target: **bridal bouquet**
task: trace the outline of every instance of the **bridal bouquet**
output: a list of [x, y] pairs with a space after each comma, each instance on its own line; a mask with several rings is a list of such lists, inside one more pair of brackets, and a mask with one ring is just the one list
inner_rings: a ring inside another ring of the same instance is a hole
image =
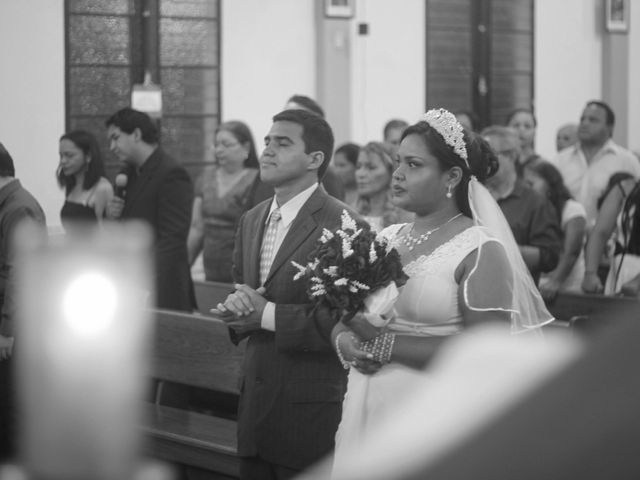
[[305, 265], [291, 262], [298, 270], [293, 280], [306, 279], [309, 298], [317, 306], [321, 305], [329, 308], [334, 315], [346, 315], [347, 319], [358, 311], [376, 314], [366, 317], [373, 324], [379, 327], [384, 326], [388, 320], [384, 318], [391, 312], [400, 287], [406, 283], [408, 276], [404, 273], [398, 252], [390, 244], [388, 240], [367, 229], [359, 229], [356, 223], [345, 209], [341, 216], [341, 227], [335, 231], [324, 229], [317, 246], [311, 255], [312, 261]]

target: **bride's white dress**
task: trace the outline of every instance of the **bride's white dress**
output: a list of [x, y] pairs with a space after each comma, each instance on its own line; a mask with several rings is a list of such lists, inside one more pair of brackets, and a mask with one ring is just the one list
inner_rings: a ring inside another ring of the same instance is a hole
[[[403, 267], [410, 279], [401, 289], [395, 305], [395, 318], [389, 325], [389, 330], [398, 335], [445, 336], [458, 334], [464, 328], [458, 295], [458, 285], [455, 280], [455, 270], [468, 254], [488, 241], [495, 241], [483, 227], [473, 226], [460, 233], [428, 255], [419, 257]], [[403, 398], [411, 395], [411, 389], [429, 382], [429, 376], [422, 371], [392, 363], [382, 367], [378, 372], [372, 375], [364, 375], [352, 368], [349, 373], [347, 393], [343, 403], [343, 416], [337, 432], [334, 462], [334, 476], [338, 476], [344, 463], [350, 460], [343, 455], [348, 446], [359, 445], [372, 426], [377, 424], [387, 415], [402, 409]], [[392, 225], [380, 233], [393, 241], [403, 225]]]

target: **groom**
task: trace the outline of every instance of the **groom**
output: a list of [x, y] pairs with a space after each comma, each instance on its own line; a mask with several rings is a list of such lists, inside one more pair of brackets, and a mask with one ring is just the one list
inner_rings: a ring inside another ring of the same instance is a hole
[[241, 457], [240, 479], [288, 479], [331, 452], [334, 446], [334, 436], [341, 417], [342, 400], [346, 389], [346, 374], [330, 344], [330, 334], [335, 322], [324, 312], [313, 309], [307, 297], [305, 281], [293, 281], [297, 270], [291, 262], [306, 264], [324, 228], [339, 229], [343, 209], [347, 209], [354, 218], [360, 218], [343, 203], [328, 195], [319, 183], [329, 164], [334, 144], [332, 130], [324, 119], [305, 110], [285, 110], [273, 117], [273, 124], [265, 139], [265, 148], [260, 160], [261, 180], [274, 187], [275, 195], [242, 216], [236, 238], [233, 273], [237, 288], [218, 308], [230, 328], [234, 344], [248, 336], [244, 365], [244, 376], [240, 400], [238, 426], [238, 450]]

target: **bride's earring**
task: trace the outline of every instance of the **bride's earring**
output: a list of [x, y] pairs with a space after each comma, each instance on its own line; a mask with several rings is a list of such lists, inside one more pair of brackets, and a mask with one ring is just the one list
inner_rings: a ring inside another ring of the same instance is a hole
[[451, 185], [448, 185], [447, 190], [446, 197], [450, 199], [451, 197], [452, 199], [452, 189]]

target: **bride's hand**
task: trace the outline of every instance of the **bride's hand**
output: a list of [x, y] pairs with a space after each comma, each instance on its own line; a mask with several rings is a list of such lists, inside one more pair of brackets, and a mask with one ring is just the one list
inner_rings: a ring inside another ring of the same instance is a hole
[[380, 363], [373, 360], [373, 355], [365, 351], [360, 349], [361, 341], [351, 332], [344, 332], [344, 334], [340, 334], [336, 345], [339, 350], [343, 360], [363, 374], [372, 374], [378, 371], [382, 366]]
[[358, 312], [348, 321], [347, 325], [363, 342], [374, 338], [383, 333], [383, 329], [375, 326], [367, 320], [366, 313]]

